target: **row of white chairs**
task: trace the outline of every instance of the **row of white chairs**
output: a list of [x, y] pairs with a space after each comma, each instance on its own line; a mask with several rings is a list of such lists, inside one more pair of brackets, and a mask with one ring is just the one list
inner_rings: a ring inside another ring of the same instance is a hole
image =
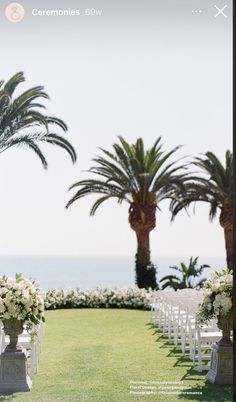
[[[44, 332], [44, 325], [42, 321], [40, 324], [33, 326], [32, 331], [32, 336], [25, 328], [22, 334], [18, 338], [18, 343], [25, 349], [27, 358], [28, 373], [32, 380], [38, 369], [38, 368], [41, 349]], [[6, 347], [9, 343], [9, 336], [4, 334], [3, 324], [0, 320], [0, 353], [3, 353]]]
[[182, 355], [188, 355], [194, 365], [197, 360], [198, 366], [198, 371], [209, 370], [210, 368], [209, 364], [204, 364], [211, 359], [211, 353], [212, 345], [221, 338], [221, 333], [218, 328], [215, 320], [210, 321], [207, 325], [199, 325], [197, 318], [197, 311], [204, 297], [204, 290], [186, 289], [175, 291], [166, 290], [162, 291], [156, 291], [151, 302], [151, 321], [161, 329], [163, 333], [167, 333], [170, 340], [172, 340], [175, 346], [181, 345]]

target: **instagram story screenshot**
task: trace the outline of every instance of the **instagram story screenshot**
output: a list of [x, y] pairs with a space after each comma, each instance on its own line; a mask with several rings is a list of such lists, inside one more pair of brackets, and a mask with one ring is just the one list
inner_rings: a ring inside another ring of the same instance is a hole
[[0, 0], [0, 212], [0, 400], [19, 402], [189, 402], [234, 402], [234, 348], [233, 279], [234, 272], [233, 111], [233, 0], [20, 0]]

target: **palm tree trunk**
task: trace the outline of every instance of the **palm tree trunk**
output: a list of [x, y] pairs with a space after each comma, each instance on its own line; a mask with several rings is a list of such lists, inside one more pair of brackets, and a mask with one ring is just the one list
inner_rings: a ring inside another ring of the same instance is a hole
[[140, 229], [135, 231], [136, 232], [137, 242], [136, 267], [136, 283], [139, 288], [150, 288], [154, 289], [157, 287], [156, 278], [156, 270], [150, 259], [150, 242], [149, 237], [150, 231]]
[[150, 246], [149, 231], [143, 230], [138, 230], [136, 231], [137, 243], [137, 254], [139, 262], [143, 264], [149, 264], [150, 262]]
[[129, 221], [131, 228], [135, 231], [137, 239], [137, 251], [135, 264], [136, 274], [136, 283], [139, 288], [147, 288], [151, 287], [152, 289], [157, 288], [156, 277], [156, 270], [150, 259], [150, 245], [149, 236], [151, 231], [155, 228], [156, 220], [155, 216], [156, 212], [156, 203], [152, 203], [148, 204], [136, 203], [132, 203], [129, 209]]
[[228, 225], [224, 227], [225, 245], [226, 249], [227, 261], [227, 268], [232, 269], [233, 269], [233, 225]]
[[220, 224], [224, 230], [225, 241], [225, 245], [227, 258], [227, 268], [232, 269], [233, 269], [233, 206], [231, 200], [230, 201], [226, 201], [223, 205], [220, 215]]

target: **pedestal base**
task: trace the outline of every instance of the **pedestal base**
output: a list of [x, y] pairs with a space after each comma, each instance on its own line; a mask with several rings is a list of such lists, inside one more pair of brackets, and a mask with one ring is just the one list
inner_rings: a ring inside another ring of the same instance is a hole
[[233, 382], [233, 346], [223, 346], [216, 343], [213, 347], [211, 358], [211, 367], [208, 373], [207, 372], [206, 380], [211, 383], [216, 384], [227, 384], [231, 385]]
[[1, 366], [0, 375], [0, 393], [13, 392], [21, 392], [30, 391], [32, 386], [32, 382], [27, 373], [27, 362], [26, 353], [24, 350], [20, 352], [3, 352], [0, 357]]

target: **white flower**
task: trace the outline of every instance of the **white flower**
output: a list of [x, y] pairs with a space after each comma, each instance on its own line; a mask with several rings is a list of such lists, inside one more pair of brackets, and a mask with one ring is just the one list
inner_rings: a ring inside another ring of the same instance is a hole
[[210, 276], [210, 281], [212, 281], [216, 278], [217, 278], [216, 272], [212, 272]]
[[213, 279], [211, 287], [212, 291], [218, 291], [221, 285], [220, 281], [216, 278], [214, 278], [214, 281]]
[[11, 277], [8, 277], [6, 283], [12, 285], [16, 284], [15, 283], [15, 279]]
[[229, 274], [228, 273], [225, 277], [225, 282], [228, 284], [233, 284], [233, 275]]
[[212, 309], [212, 305], [213, 304], [209, 303], [207, 305], [207, 310], [210, 311]]
[[6, 312], [3, 314], [3, 318], [6, 319], [10, 319], [11, 317], [10, 313]]
[[4, 313], [6, 309], [4, 304], [2, 303], [0, 303], [0, 313]]
[[9, 290], [5, 287], [0, 287], [0, 296], [6, 294], [8, 291]]
[[223, 314], [227, 314], [230, 310], [232, 306], [232, 299], [223, 293], [219, 293], [221, 294], [216, 295], [215, 299], [213, 303], [213, 306], [217, 316], [221, 310]]

